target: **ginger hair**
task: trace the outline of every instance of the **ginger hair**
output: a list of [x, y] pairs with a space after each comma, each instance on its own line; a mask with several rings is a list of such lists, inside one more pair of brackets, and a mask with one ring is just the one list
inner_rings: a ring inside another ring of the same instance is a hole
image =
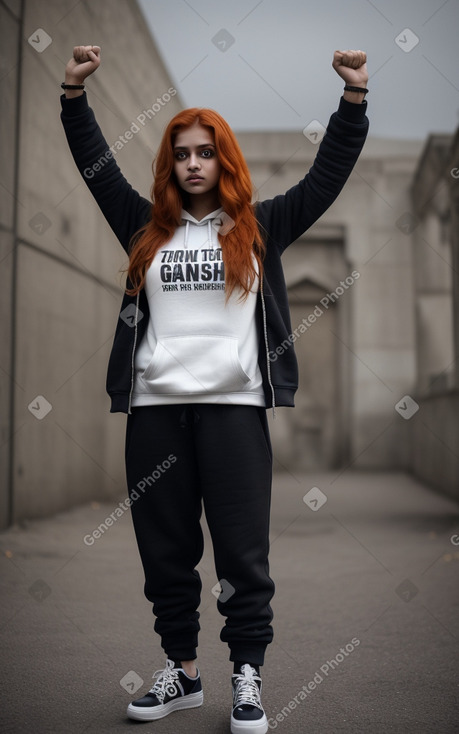
[[258, 263], [260, 279], [262, 274], [262, 263], [265, 251], [265, 245], [259, 231], [252, 202], [253, 187], [248, 167], [236, 138], [228, 124], [216, 111], [204, 108], [190, 108], [180, 112], [172, 118], [166, 128], [152, 167], [154, 179], [151, 189], [152, 208], [150, 220], [132, 236], [129, 245], [128, 279], [131, 286], [125, 290], [130, 295], [135, 295], [144, 287], [147, 271], [157, 251], [170, 240], [181, 221], [181, 209], [186, 207], [187, 195], [179, 186], [174, 171], [174, 145], [177, 134], [197, 123], [209, 129], [213, 134], [217, 157], [221, 166], [221, 171], [218, 184], [218, 199], [225, 213], [235, 223], [226, 233], [218, 232], [218, 238], [221, 245], [225, 269], [226, 295], [227, 300], [235, 289], [242, 289], [241, 298], [246, 299], [257, 276], [253, 260], [253, 255]]

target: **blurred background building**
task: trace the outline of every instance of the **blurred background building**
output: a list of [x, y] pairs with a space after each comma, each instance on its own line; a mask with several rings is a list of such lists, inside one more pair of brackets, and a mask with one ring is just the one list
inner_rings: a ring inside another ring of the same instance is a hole
[[[309, 470], [354, 468], [405, 469], [440, 491], [459, 497], [458, 310], [459, 279], [458, 248], [459, 132], [454, 136], [432, 134], [425, 142], [368, 139], [353, 174], [333, 206], [301, 239], [289, 247], [283, 257], [291, 304], [292, 332], [306, 319], [308, 328], [294, 340], [300, 368], [300, 385], [295, 410], [279, 409], [277, 419], [269, 419], [279, 468]], [[313, 162], [314, 145], [305, 143], [303, 133], [239, 133], [238, 138], [248, 160], [260, 199], [269, 198], [295, 184]]]
[[[124, 491], [124, 415], [110, 413], [105, 387], [106, 369], [121, 300], [125, 255], [90, 195], [71, 158], [60, 119], [60, 82], [75, 43], [89, 43], [96, 36], [117, 40], [104, 46], [103, 69], [88, 80], [88, 100], [110, 145], [132, 126], [139, 114], [173, 85], [136, 2], [96, 2], [1, 0], [0, 5], [2, 36], [1, 114], [2, 190], [0, 209], [2, 336], [0, 395], [1, 437], [0, 512], [2, 526], [59, 511], [81, 502], [119, 497]], [[459, 135], [431, 135], [424, 141], [369, 138], [355, 169], [335, 205], [283, 256], [290, 297], [293, 330], [306, 321], [308, 329], [294, 338], [300, 366], [300, 385], [295, 410], [279, 408], [276, 420], [270, 419], [277, 470], [405, 469], [440, 491], [459, 497], [458, 312], [459, 244], [458, 239]], [[313, 162], [318, 143], [305, 134], [290, 132], [243, 132], [237, 135], [249, 163], [258, 199], [270, 198], [298, 182]], [[177, 93], [117, 153], [117, 162], [132, 185], [148, 198], [152, 180], [151, 164], [165, 124], [184, 104]]]
[[419, 158], [410, 188], [413, 220], [412, 235], [416, 352], [416, 371], [414, 392], [420, 407], [417, 419], [409, 422], [410, 469], [430, 486], [459, 498], [459, 259], [459, 128], [454, 135], [430, 135]]

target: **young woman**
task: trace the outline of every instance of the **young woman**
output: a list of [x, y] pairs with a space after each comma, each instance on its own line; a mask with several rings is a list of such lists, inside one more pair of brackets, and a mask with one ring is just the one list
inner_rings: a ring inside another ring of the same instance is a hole
[[203, 701], [200, 673], [196, 666], [201, 582], [197, 568], [204, 550], [200, 521], [203, 503], [213, 544], [216, 570], [221, 589], [216, 605], [226, 621], [219, 637], [228, 644], [233, 665], [231, 731], [236, 734], [268, 732], [268, 722], [261, 703], [260, 667], [273, 636], [271, 600], [274, 592], [268, 561], [272, 454], [265, 409], [292, 405], [297, 385], [297, 366], [293, 346], [279, 355], [274, 351], [292, 332], [280, 257], [285, 248], [303, 234], [335, 200], [352, 170], [367, 136], [366, 55], [361, 51], [335, 51], [332, 65], [347, 86], [332, 117], [307, 176], [285, 194], [253, 205], [249, 171], [235, 137], [227, 123], [213, 110], [193, 108], [180, 112], [168, 124], [155, 160], [151, 202], [138, 194], [123, 177], [89, 107], [83, 81], [100, 65], [100, 47], [78, 46], [67, 64], [61, 118], [74, 160], [102, 212], [129, 256], [126, 288], [108, 367], [107, 389], [112, 401], [111, 412], [127, 412], [125, 455], [127, 480], [135, 533], [145, 574], [145, 595], [153, 605], [155, 626], [168, 660], [149, 693], [128, 705], [129, 718], [154, 721], [176, 710], [200, 706]]

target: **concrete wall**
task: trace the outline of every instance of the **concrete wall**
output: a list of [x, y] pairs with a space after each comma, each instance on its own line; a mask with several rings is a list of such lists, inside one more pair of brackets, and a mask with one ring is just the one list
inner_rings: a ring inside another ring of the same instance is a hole
[[[76, 4], [71, 0], [0, 1], [0, 21], [2, 29], [1, 132], [0, 139], [4, 193], [1, 198], [0, 213], [2, 348], [0, 361], [1, 478], [0, 507], [2, 524], [47, 514], [86, 500], [118, 496], [124, 489], [123, 447], [125, 415], [109, 415], [109, 399], [105, 392], [106, 368], [122, 295], [120, 268], [126, 266], [126, 257], [78, 173], [70, 155], [60, 118], [60, 84], [74, 45], [93, 43], [102, 47], [102, 66], [87, 82], [88, 100], [110, 145], [124, 133], [143, 110], [153, 105], [172, 85], [135, 2], [86, 0]], [[148, 198], [152, 180], [151, 163], [166, 121], [182, 107], [177, 94], [117, 153], [117, 161], [130, 183]]]
[[2, 527], [6, 524], [9, 513], [9, 500], [11, 433], [11, 359], [13, 344], [14, 315], [11, 311], [13, 295], [13, 274], [15, 267], [15, 240], [14, 235], [15, 217], [18, 206], [15, 196], [16, 164], [16, 151], [18, 142], [17, 107], [19, 24], [17, 18], [8, 9], [5, 4], [0, 3], [0, 15], [2, 67], [7, 75], [1, 79], [2, 111], [0, 118], [0, 155], [2, 162], [2, 193], [0, 199], [0, 328], [2, 347], [0, 351], [0, 519]]

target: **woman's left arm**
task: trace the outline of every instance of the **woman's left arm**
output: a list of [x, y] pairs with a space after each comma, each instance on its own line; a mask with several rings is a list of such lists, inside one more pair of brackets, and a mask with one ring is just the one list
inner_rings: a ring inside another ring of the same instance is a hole
[[362, 93], [353, 91], [344, 91], [343, 96], [348, 102], [361, 104], [364, 100], [366, 89], [366, 85], [368, 81], [368, 74], [366, 62], [367, 58], [365, 52], [359, 50], [357, 51], [335, 51], [332, 65], [335, 70], [344, 81], [346, 85], [362, 88]]
[[[344, 91], [337, 110], [331, 117], [312, 166], [304, 178], [284, 194], [256, 204], [256, 217], [263, 229], [267, 231], [272, 242], [282, 251], [290, 244], [300, 237], [330, 206], [338, 196], [353, 169], [362, 149], [368, 133], [369, 123], [366, 113], [367, 105], [364, 92]], [[335, 51], [332, 66], [347, 85], [365, 89], [368, 78], [365, 53], [361, 51]]]

